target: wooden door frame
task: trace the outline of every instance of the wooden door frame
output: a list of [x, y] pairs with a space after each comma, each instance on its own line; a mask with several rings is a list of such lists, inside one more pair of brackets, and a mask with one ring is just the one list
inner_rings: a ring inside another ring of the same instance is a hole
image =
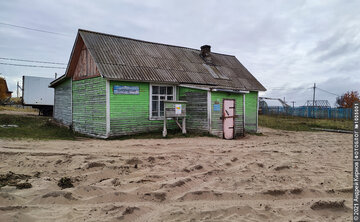
[[222, 106], [223, 106], [222, 109], [222, 125], [223, 139], [225, 138], [224, 133], [224, 125], [225, 117], [224, 119], [225, 109], [224, 104], [225, 100], [232, 100], [234, 103], [233, 110], [234, 108], [233, 115], [233, 135], [232, 139], [234, 139], [236, 134], [235, 133], [235, 123], [236, 107], [236, 100], [234, 99], [228, 99], [224, 98], [222, 102], [223, 103]]

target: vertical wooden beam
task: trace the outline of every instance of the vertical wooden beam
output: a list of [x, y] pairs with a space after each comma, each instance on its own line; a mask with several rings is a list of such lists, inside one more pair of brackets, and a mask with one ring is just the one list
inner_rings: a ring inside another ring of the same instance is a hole
[[108, 80], [106, 80], [106, 137], [109, 137], [110, 131], [110, 81]]
[[257, 92], [257, 102], [256, 117], [256, 132], [258, 132], [258, 122], [259, 108], [259, 92]]
[[246, 118], [245, 113], [246, 115], [245, 110], [245, 92], [243, 95], [243, 135], [245, 135], [245, 122]]
[[71, 111], [71, 127], [73, 124], [73, 77], [71, 77], [70, 80], [70, 92], [71, 94], [70, 99], [71, 109], [70, 107]]
[[207, 113], [208, 127], [208, 131], [211, 135], [211, 107], [212, 109], [211, 102], [211, 91], [207, 91]]
[[167, 120], [165, 112], [164, 114], [164, 118], [163, 133], [163, 137], [166, 137], [167, 135]]
[[183, 117], [182, 124], [182, 133], [185, 134], [186, 134], [186, 117]]

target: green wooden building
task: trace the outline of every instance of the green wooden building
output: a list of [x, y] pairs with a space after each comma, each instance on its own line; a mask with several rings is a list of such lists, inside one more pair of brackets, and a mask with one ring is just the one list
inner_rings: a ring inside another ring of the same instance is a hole
[[[243, 135], [247, 131], [257, 132], [258, 102], [258, 92], [266, 90], [242, 64], [234, 56], [211, 52], [209, 45], [203, 45], [200, 50], [188, 48], [144, 41], [84, 30], [79, 29], [65, 74], [49, 85], [55, 89], [54, 104], [54, 119], [80, 133], [102, 138], [148, 132], [152, 131], [161, 133], [163, 125], [164, 107], [164, 100], [178, 100], [187, 101], [187, 110], [186, 126], [188, 131], [205, 132], [229, 139]], [[177, 127], [173, 121], [168, 120], [169, 127]]]

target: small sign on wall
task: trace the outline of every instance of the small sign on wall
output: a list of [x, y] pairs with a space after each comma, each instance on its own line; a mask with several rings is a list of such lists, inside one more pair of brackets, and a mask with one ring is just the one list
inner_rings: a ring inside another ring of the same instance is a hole
[[115, 85], [113, 88], [113, 94], [118, 94], [135, 95], [139, 95], [139, 87], [137, 86], [127, 86]]
[[214, 104], [213, 107], [213, 111], [220, 111], [220, 104]]
[[181, 113], [181, 104], [176, 104], [175, 107], [175, 113], [176, 115], [180, 115]]

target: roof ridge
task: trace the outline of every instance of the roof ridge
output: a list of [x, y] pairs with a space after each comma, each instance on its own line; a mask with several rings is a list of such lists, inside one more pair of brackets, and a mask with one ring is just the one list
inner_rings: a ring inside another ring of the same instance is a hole
[[[100, 32], [93, 31], [89, 30], [82, 29], [78, 29], [78, 32], [86, 32], [103, 35], [113, 37], [125, 39], [130, 40], [147, 43], [159, 45], [174, 47], [185, 49], [199, 51], [200, 53], [200, 49], [196, 49], [188, 47], [174, 45], [162, 43], [153, 42], [149, 41], [132, 38], [128, 37], [120, 36], [117, 35]], [[211, 52], [211, 53], [220, 55], [236, 57], [234, 55], [224, 54], [223, 53]]]

